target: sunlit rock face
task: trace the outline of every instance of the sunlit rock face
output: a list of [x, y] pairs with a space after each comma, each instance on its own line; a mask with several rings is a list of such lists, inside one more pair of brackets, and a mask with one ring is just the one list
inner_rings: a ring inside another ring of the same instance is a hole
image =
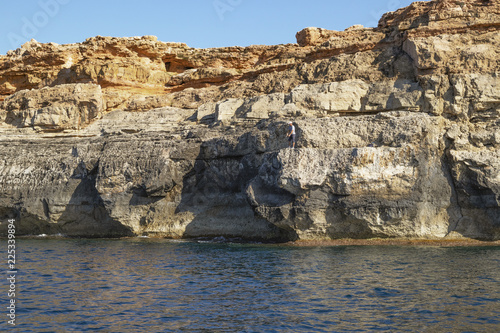
[[[500, 124], [499, 5], [497, 1], [469, 0], [460, 1], [439, 0], [419, 3], [384, 15], [376, 28], [352, 27], [341, 32], [309, 27], [297, 34], [297, 44], [206, 49], [194, 49], [180, 43], [164, 43], [151, 36], [127, 38], [96, 37], [72, 45], [41, 44], [33, 40], [0, 58], [0, 232], [6, 235], [8, 218], [15, 218], [19, 235], [54, 234], [90, 237], [113, 237], [143, 235], [178, 238], [222, 236], [267, 241], [309, 239], [365, 238], [382, 237], [500, 239]], [[296, 126], [296, 149], [288, 149], [287, 134], [289, 120]]]

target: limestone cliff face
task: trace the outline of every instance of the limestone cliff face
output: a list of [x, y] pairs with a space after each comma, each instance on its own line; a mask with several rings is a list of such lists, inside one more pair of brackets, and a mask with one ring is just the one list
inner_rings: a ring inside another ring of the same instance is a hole
[[[127, 38], [96, 37], [74, 45], [39, 44], [34, 40], [0, 58], [0, 209], [0, 233], [5, 234], [8, 216], [16, 218], [18, 234], [62, 234], [70, 236], [103, 237], [150, 235], [166, 237], [239, 237], [248, 239], [277, 240], [387, 237], [500, 239], [500, 79], [499, 48], [500, 5], [495, 1], [471, 0], [418, 2], [382, 17], [377, 28], [354, 27], [339, 32], [310, 27], [297, 34], [298, 44], [210, 49], [193, 49], [184, 44], [159, 42], [155, 37]], [[293, 119], [298, 137], [297, 150], [287, 149], [286, 123]]]

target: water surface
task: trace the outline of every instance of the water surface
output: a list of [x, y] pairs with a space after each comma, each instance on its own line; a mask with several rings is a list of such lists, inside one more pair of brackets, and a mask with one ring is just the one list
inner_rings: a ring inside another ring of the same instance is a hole
[[[253, 244], [178, 242], [164, 240], [134, 239], [118, 240], [27, 239], [18, 241], [17, 324], [13, 331], [26, 332], [343, 332], [500, 332], [500, 247], [360, 246], [305, 247]], [[0, 300], [8, 305], [5, 291]], [[1, 327], [8, 327], [5, 317]]]

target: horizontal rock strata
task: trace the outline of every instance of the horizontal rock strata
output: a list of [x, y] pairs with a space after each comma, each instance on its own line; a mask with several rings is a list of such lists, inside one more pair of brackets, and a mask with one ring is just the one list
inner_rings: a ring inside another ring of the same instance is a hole
[[[214, 237], [238, 238], [269, 241], [388, 238], [500, 240], [500, 125], [499, 4], [494, 1], [473, 0], [416, 2], [410, 6], [384, 15], [376, 28], [352, 27], [341, 32], [309, 27], [297, 34], [297, 44], [209, 49], [193, 49], [182, 43], [163, 43], [151, 36], [127, 38], [96, 37], [71, 45], [41, 44], [34, 40], [0, 58], [0, 206], [0, 234], [7, 235], [7, 219], [16, 218], [18, 235], [56, 234], [87, 237], [113, 237], [145, 235], [175, 238]], [[288, 149], [286, 133], [288, 121], [293, 120], [297, 133], [297, 149]]]

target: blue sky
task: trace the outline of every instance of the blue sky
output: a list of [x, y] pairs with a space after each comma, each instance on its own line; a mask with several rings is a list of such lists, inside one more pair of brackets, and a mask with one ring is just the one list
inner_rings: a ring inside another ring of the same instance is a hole
[[335, 30], [342, 30], [357, 23], [374, 27], [382, 14], [411, 4], [411, 0], [309, 0], [305, 1], [283, 0], [148, 0], [134, 1], [126, 0], [23, 0], [21, 1], [3, 1], [0, 16], [0, 54], [5, 54], [8, 50], [15, 49], [32, 38], [44, 43], [51, 42], [62, 44], [81, 42], [96, 35], [121, 37], [151, 35], [157, 36], [159, 40], [167, 42], [183, 42], [192, 47], [200, 48], [230, 46], [246, 46], [256, 44], [272, 45], [277, 44], [295, 43], [295, 33], [303, 28], [312, 26]]

